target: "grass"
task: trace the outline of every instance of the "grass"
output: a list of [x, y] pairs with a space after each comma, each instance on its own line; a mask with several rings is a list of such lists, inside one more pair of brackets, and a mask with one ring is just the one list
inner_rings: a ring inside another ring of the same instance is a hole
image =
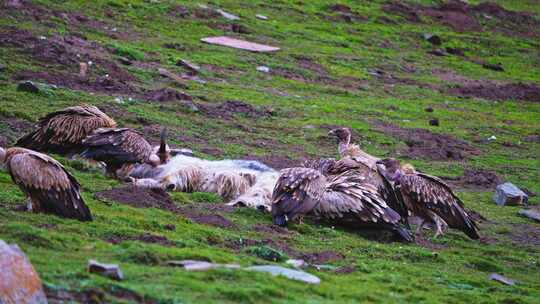
[[[233, 22], [220, 18], [198, 18], [198, 1], [181, 2], [192, 15], [183, 18], [175, 14], [176, 1], [64, 1], [38, 0], [31, 3], [49, 11], [40, 14], [46, 23], [33, 18], [28, 9], [0, 11], [0, 33], [13, 26], [45, 37], [79, 35], [106, 48], [98, 55], [115, 62], [122, 56], [136, 62], [130, 66], [117, 65], [135, 77], [134, 85], [145, 90], [167, 87], [183, 90], [197, 101], [212, 104], [238, 99], [259, 109], [272, 109], [273, 116], [255, 118], [237, 113], [227, 120], [188, 110], [178, 103], [151, 103], [138, 96], [123, 104], [114, 104], [115, 97], [127, 98], [127, 94], [78, 90], [61, 87], [34, 94], [17, 91], [16, 75], [23, 71], [78, 73], [78, 66], [47, 62], [12, 46], [0, 46], [0, 63], [6, 66], [0, 73], [0, 133], [11, 142], [22, 133], [21, 121], [29, 125], [50, 111], [83, 102], [114, 109], [118, 114], [109, 113], [122, 125], [144, 130], [150, 126], [168, 125], [173, 145], [190, 148], [202, 157], [273, 156], [286, 162], [305, 157], [335, 157], [335, 143], [326, 137], [327, 126], [341, 125], [353, 128], [363, 149], [378, 156], [393, 156], [407, 144], [375, 129], [374, 121], [390, 122], [405, 128], [422, 128], [463, 139], [481, 152], [462, 161], [433, 161], [398, 155], [423, 171], [441, 176], [459, 176], [467, 168], [488, 169], [516, 185], [540, 193], [540, 143], [524, 140], [528, 136], [540, 134], [540, 104], [521, 101], [496, 101], [447, 95], [445, 88], [454, 85], [437, 77], [432, 71], [443, 69], [469, 79], [494, 81], [538, 83], [540, 79], [538, 44], [534, 39], [492, 31], [458, 33], [424, 16], [423, 23], [412, 23], [382, 10], [385, 1], [339, 1], [366, 19], [358, 22], [332, 21], [336, 13], [328, 10], [334, 1], [248, 1], [215, 1], [211, 4], [239, 16], [250, 33], [242, 34], [227, 31]], [[349, 231], [307, 223], [291, 225], [288, 236], [257, 231], [256, 226], [270, 223], [270, 217], [257, 211], [240, 209], [222, 215], [234, 223], [235, 228], [224, 229], [195, 223], [181, 215], [155, 209], [138, 209], [115, 202], [101, 202], [93, 194], [120, 185], [79, 163], [55, 156], [71, 170], [83, 186], [83, 195], [96, 219], [88, 224], [52, 216], [15, 211], [25, 198], [5, 172], [0, 172], [0, 239], [18, 244], [28, 256], [47, 287], [76, 293], [94, 289], [105, 293], [108, 302], [130, 302], [117, 291], [128, 289], [143, 297], [162, 303], [353, 303], [364, 302], [387, 303], [535, 303], [540, 296], [539, 245], [515, 241], [525, 227], [538, 234], [539, 225], [516, 215], [520, 207], [496, 207], [491, 198], [492, 189], [457, 189], [466, 206], [490, 219], [481, 225], [482, 235], [493, 242], [476, 242], [455, 231], [430, 241], [443, 249], [430, 249], [418, 245], [378, 242]], [[353, 272], [346, 274], [308, 269], [323, 280], [318, 287], [254, 272], [224, 269], [192, 274], [163, 264], [168, 260], [201, 259], [219, 263], [238, 263], [244, 266], [269, 263], [286, 266], [280, 257], [273, 263], [263, 257], [280, 254], [279, 241], [298, 252], [309, 253], [331, 250], [341, 253], [346, 258], [328, 263], [336, 267], [352, 266]], [[224, 34], [278, 46], [283, 50], [270, 54], [251, 53], [200, 43], [201, 37]], [[420, 37], [427, 31], [442, 37], [444, 46], [465, 48], [465, 55], [503, 64], [505, 72], [494, 72], [456, 56], [435, 57], [426, 53], [434, 48]], [[200, 76], [206, 84], [189, 81], [183, 88], [157, 75], [158, 66], [179, 74], [184, 70], [174, 63], [183, 58], [203, 67]], [[126, 280], [118, 282], [85, 272], [88, 259], [120, 264]], [[218, 197], [203, 193], [173, 193], [174, 203], [201, 207], [222, 202]], [[112, 245], [110, 237], [133, 238], [146, 232], [168, 238], [175, 246], [146, 243], [132, 239]], [[495, 1], [508, 9], [540, 13], [540, 6], [532, 1], [499, 1]], [[516, 286], [506, 286], [487, 279], [493, 271], [517, 280]], [[372, 74], [376, 69], [411, 82], [386, 83]], [[264, 239], [269, 244], [233, 250], [229, 244]], [[61, 12], [84, 14], [92, 23], [59, 17]], [[428, 119], [439, 118], [441, 127], [428, 126]], [[256, 66], [269, 66], [271, 74], [257, 72]], [[208, 148], [219, 149], [219, 156], [204, 153]], [[255, 18], [255, 13], [270, 17], [266, 22]], [[301, 55], [314, 64], [302, 66]], [[104, 66], [89, 72], [98, 77]], [[434, 6], [435, 1], [411, 1]], [[414, 73], [406, 72], [405, 66], [414, 66]], [[282, 70], [290, 71], [295, 77], [286, 77]], [[539, 204], [538, 197], [531, 197], [531, 204]], [[493, 134], [498, 140], [484, 142]], [[425, 112], [425, 107], [433, 107], [434, 113]], [[394, 22], [379, 22], [381, 16]], [[153, 141], [158, 134], [149, 133]]]

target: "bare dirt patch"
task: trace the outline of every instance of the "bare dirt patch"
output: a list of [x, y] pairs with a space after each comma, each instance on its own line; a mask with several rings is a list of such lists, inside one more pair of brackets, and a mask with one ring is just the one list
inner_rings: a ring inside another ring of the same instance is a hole
[[444, 177], [444, 179], [448, 181], [452, 184], [464, 188], [477, 188], [485, 190], [494, 188], [501, 183], [502, 183], [503, 179], [501, 178], [494, 172], [482, 169], [466, 168], [462, 176], [456, 177]]
[[153, 90], [149, 91], [144, 94], [144, 98], [147, 100], [157, 102], [180, 101], [186, 100], [191, 101], [192, 97], [184, 92], [182, 92], [169, 88], [160, 88], [162, 89]]
[[257, 224], [252, 227], [253, 231], [261, 232], [273, 235], [277, 234], [280, 235], [289, 235], [290, 231], [287, 229], [276, 225], [266, 224]]
[[340, 261], [346, 258], [345, 257], [344, 255], [338, 252], [334, 251], [323, 251], [321, 252], [306, 253], [301, 256], [301, 258], [308, 262], [312, 264], [323, 264], [331, 262]]
[[148, 233], [144, 233], [136, 236], [127, 236], [117, 235], [107, 238], [106, 241], [113, 244], [118, 244], [124, 241], [140, 241], [146, 243], [163, 245], [164, 246], [175, 246], [175, 242], [171, 241], [165, 237]]
[[510, 226], [512, 230], [509, 234], [512, 241], [517, 244], [525, 246], [529, 246], [533, 245], [536, 246], [540, 246], [540, 226], [536, 225], [528, 224], [518, 224]]
[[487, 82], [487, 83], [460, 86], [448, 89], [447, 92], [450, 94], [463, 97], [472, 97], [481, 98], [489, 100], [497, 100], [501, 101], [510, 100], [523, 101], [540, 102], [540, 86], [529, 84], [520, 83], [504, 84], [499, 84]]
[[417, 234], [416, 236], [415, 234], [415, 243], [420, 246], [431, 250], [441, 250], [447, 248], [447, 246], [441, 244], [437, 244], [433, 243], [422, 235]]
[[0, 147], [4, 147], [11, 143], [13, 143], [21, 136], [29, 131], [33, 128], [33, 124], [29, 121], [14, 117], [7, 117], [0, 115], [0, 130], [2, 134], [0, 137]]
[[429, 130], [417, 128], [411, 129], [404, 128], [388, 123], [377, 121], [375, 124], [375, 129], [387, 135], [397, 138], [405, 143], [407, 147], [397, 152], [413, 159], [446, 160], [462, 160], [474, 155], [479, 155], [480, 151], [470, 145], [466, 142], [449, 135], [430, 132]]
[[246, 116], [250, 118], [261, 118], [270, 117], [273, 113], [267, 109], [260, 109], [256, 107], [241, 101], [232, 101], [226, 101], [218, 104], [198, 103], [197, 105], [201, 110], [202, 112], [211, 117], [231, 120], [235, 114], [238, 114]]
[[46, 285], [45, 284], [44, 289], [48, 302], [53, 304], [68, 303], [95, 303], [120, 302], [140, 303], [147, 304], [155, 304], [159, 302], [157, 300], [142, 296], [133, 291], [117, 286], [108, 290], [95, 289], [95, 288], [78, 291], [52, 288]]

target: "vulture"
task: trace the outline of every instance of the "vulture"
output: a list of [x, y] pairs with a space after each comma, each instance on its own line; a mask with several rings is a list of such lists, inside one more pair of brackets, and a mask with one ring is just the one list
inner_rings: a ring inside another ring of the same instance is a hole
[[16, 142], [15, 146], [44, 152], [47, 151], [64, 155], [80, 153], [83, 149], [82, 141], [95, 130], [99, 128], [112, 128], [116, 127], [116, 122], [111, 118], [94, 106], [88, 105], [80, 105], [66, 108], [49, 114], [39, 119], [35, 130], [28, 134], [23, 136]]
[[450, 187], [437, 177], [415, 171], [411, 165], [405, 165], [401, 166], [399, 160], [389, 158], [379, 161], [383, 166], [388, 179], [395, 183], [396, 189], [402, 197], [406, 208], [413, 214], [421, 218], [422, 222], [417, 229], [417, 233], [421, 233], [423, 226], [427, 223], [434, 223], [436, 227], [436, 236], [442, 235], [446, 226], [460, 230], [473, 239], [479, 239], [478, 228], [475, 222], [466, 212], [462, 201], [455, 195]]
[[28, 209], [38, 212], [52, 213], [62, 217], [71, 218], [83, 221], [91, 221], [92, 217], [89, 209], [85, 203], [80, 193], [80, 186], [76, 179], [56, 160], [44, 154], [24, 148], [16, 147], [5, 150], [0, 147], [0, 163], [4, 164], [13, 181], [28, 197]]
[[139, 163], [145, 163], [155, 167], [161, 163], [160, 158], [152, 147], [140, 133], [130, 128], [101, 128], [96, 130], [82, 141], [85, 149], [81, 154], [82, 157], [104, 162], [107, 167], [107, 173], [111, 175], [119, 178], [123, 177], [131, 170], [133, 165]]
[[351, 169], [354, 169], [356, 173], [363, 176], [378, 189], [379, 193], [392, 209], [400, 214], [401, 220], [404, 225], [410, 228], [407, 219], [409, 215], [406, 207], [400, 194], [395, 190], [393, 185], [383, 173], [377, 164], [380, 159], [365, 152], [356, 144], [351, 144], [351, 131], [347, 128], [338, 128], [330, 131], [329, 135], [337, 137], [338, 143], [338, 151], [342, 160], [349, 159], [338, 166], [334, 166], [334, 172], [337, 168], [339, 172]]
[[339, 161], [327, 160], [309, 163], [313, 168], [300, 167], [296, 168], [290, 168], [282, 170], [273, 192], [272, 199], [272, 208], [273, 223], [282, 226], [300, 216], [310, 213], [326, 221], [336, 224], [360, 228], [377, 228], [391, 231], [401, 239], [409, 242], [413, 240], [411, 235], [407, 229], [403, 227], [400, 214], [392, 209], [381, 195], [377, 186], [370, 182], [368, 178], [356, 170], [359, 166], [355, 161], [348, 157]]

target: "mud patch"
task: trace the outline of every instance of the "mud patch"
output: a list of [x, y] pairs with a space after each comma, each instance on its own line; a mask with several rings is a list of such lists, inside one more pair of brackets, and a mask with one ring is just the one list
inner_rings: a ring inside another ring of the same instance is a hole
[[105, 290], [97, 289], [93, 288], [80, 291], [59, 289], [49, 287], [48, 285], [44, 285], [44, 289], [48, 302], [53, 304], [58, 303], [100, 303], [123, 302], [135, 303], [152, 304], [160, 303], [156, 300], [142, 296], [131, 290], [118, 286], [110, 286]]
[[112, 201], [132, 206], [138, 208], [156, 208], [173, 212], [179, 212], [179, 208], [174, 203], [170, 196], [166, 191], [159, 189], [149, 189], [131, 186], [123, 186], [125, 187], [114, 188], [110, 190], [102, 191], [95, 194], [95, 198], [101, 201], [108, 202]]
[[375, 129], [385, 134], [396, 138], [405, 142], [407, 147], [397, 152], [413, 159], [444, 160], [463, 160], [473, 155], [479, 155], [480, 151], [462, 140], [457, 139], [449, 135], [433, 133], [425, 129], [416, 128], [412, 129], [402, 128], [395, 125], [378, 121], [375, 124]]
[[144, 94], [144, 98], [149, 101], [159, 102], [176, 101], [181, 101], [186, 100], [191, 101], [193, 97], [183, 92], [168, 88], [163, 88], [161, 89], [149, 91]]
[[187, 217], [193, 221], [199, 224], [201, 224], [213, 226], [223, 228], [232, 228], [236, 226], [233, 223], [222, 216], [218, 214], [210, 214], [206, 215], [202, 214], [197, 214], [199, 215], [188, 215]]
[[289, 235], [291, 232], [287, 229], [276, 225], [264, 224], [256, 224], [251, 228], [255, 231], [269, 234], [273, 235], [277, 234], [278, 235]]
[[175, 242], [171, 241], [165, 237], [148, 233], [145, 233], [137, 236], [123, 236], [117, 235], [107, 238], [106, 241], [113, 244], [118, 244], [124, 241], [138, 241], [151, 244], [157, 244], [169, 247], [177, 245]]
[[425, 236], [420, 235], [416, 234], [418, 235], [415, 235], [415, 243], [420, 246], [431, 250], [440, 250], [446, 248], [448, 247], [446, 246], [441, 244], [437, 244], [433, 243], [424, 237]]
[[241, 101], [226, 101], [216, 105], [212, 104], [206, 104], [198, 103], [197, 105], [201, 110], [202, 112], [211, 117], [231, 120], [235, 114], [240, 114], [246, 116], [250, 118], [261, 118], [270, 117], [273, 113], [267, 109], [259, 109], [249, 104], [245, 103]]
[[306, 261], [311, 264], [324, 264], [330, 262], [340, 261], [346, 258], [345, 257], [344, 255], [338, 252], [332, 251], [321, 251], [323, 252], [307, 253], [302, 255], [301, 257]]
[[472, 97], [481, 98], [489, 100], [496, 100], [501, 101], [510, 100], [523, 101], [540, 102], [540, 87], [532, 84], [517, 83], [509, 84], [499, 84], [487, 82], [482, 84], [477, 84], [465, 85], [451, 88], [447, 90], [448, 94], [464, 97]]
[[513, 243], [525, 246], [529, 246], [533, 245], [536, 246], [540, 246], [540, 226], [536, 225], [524, 224], [511, 225], [512, 230], [509, 235]]
[[0, 147], [4, 147], [11, 143], [13, 143], [20, 137], [25, 134], [33, 128], [33, 124], [31, 122], [21, 119], [13, 117], [7, 117], [0, 115], [0, 131], [2, 134], [0, 137]]
[[342, 21], [350, 23], [357, 22], [367, 21], [368, 18], [357, 13], [352, 10], [349, 6], [342, 4], [335, 4], [329, 6], [328, 10], [334, 14], [330, 15], [324, 15], [325, 18], [331, 21]]
[[489, 189], [494, 188], [498, 185], [504, 181], [497, 174], [491, 171], [480, 169], [468, 168], [464, 171], [463, 175], [455, 178], [444, 177], [444, 179], [448, 181], [452, 184], [459, 187], [466, 188], [470, 188]]

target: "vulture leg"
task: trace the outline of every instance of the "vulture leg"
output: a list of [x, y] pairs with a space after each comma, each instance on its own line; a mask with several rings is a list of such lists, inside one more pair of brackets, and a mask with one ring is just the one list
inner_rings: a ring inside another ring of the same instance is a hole
[[438, 215], [431, 211], [428, 211], [429, 216], [430, 216], [434, 223], [436, 228], [435, 236], [433, 237], [437, 238], [439, 236], [443, 235], [445, 230], [446, 230], [447, 225], [445, 221], [440, 217]]

